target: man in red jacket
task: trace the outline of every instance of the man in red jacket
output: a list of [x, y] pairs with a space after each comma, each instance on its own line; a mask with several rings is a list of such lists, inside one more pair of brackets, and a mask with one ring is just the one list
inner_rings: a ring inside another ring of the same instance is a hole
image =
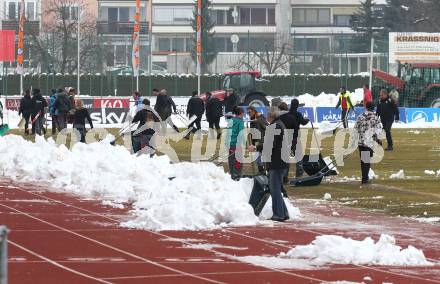
[[368, 102], [372, 102], [373, 100], [371, 90], [369, 89], [369, 85], [367, 84], [366, 83], [363, 87], [364, 94], [363, 99], [363, 104], [365, 109], [367, 109], [366, 107]]

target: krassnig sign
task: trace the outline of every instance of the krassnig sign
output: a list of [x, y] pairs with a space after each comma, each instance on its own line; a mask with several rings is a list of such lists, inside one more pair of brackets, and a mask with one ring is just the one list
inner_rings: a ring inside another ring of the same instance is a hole
[[396, 63], [398, 60], [402, 63], [427, 62], [428, 63], [440, 63], [440, 33], [418, 33], [389, 33], [389, 63]]

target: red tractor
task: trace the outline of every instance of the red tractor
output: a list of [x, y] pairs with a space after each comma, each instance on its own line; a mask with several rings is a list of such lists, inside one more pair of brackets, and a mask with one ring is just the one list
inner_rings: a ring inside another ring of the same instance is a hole
[[[228, 90], [234, 90], [240, 99], [240, 103], [248, 106], [252, 105], [258, 107], [265, 106], [269, 106], [269, 102], [266, 97], [266, 94], [256, 89], [256, 81], [261, 78], [261, 72], [257, 71], [239, 71], [235, 72], [226, 72], [222, 81], [221, 90], [211, 91], [212, 97], [217, 97], [220, 101], [224, 101], [228, 94]], [[201, 98], [206, 101], [206, 93], [201, 94]]]
[[409, 107], [429, 107], [440, 108], [440, 64], [426, 63], [399, 64], [398, 71], [398, 75], [394, 76], [379, 70], [374, 70], [373, 75], [375, 79], [379, 79], [382, 83], [376, 84], [373, 88], [373, 93], [376, 95], [381, 88], [385, 88], [394, 90], [398, 92], [398, 101], [400, 106]]

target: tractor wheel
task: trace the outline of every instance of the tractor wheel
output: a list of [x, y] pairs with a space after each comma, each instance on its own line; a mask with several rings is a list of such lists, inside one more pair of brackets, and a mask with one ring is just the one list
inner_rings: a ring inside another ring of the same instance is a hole
[[247, 96], [244, 102], [245, 105], [247, 106], [262, 107], [269, 106], [269, 102], [266, 98], [264, 94], [259, 93], [255, 93]]

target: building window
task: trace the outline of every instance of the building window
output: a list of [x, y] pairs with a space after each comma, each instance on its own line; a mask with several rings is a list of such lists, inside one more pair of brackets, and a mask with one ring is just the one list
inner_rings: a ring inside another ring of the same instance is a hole
[[185, 50], [185, 39], [183, 38], [174, 38], [172, 41], [172, 50], [175, 52], [184, 52]]
[[294, 41], [294, 52], [325, 52], [329, 52], [330, 48], [330, 45], [329, 38], [295, 38]]
[[273, 8], [248, 8], [244, 7], [239, 9], [240, 13], [240, 25], [275, 25], [275, 9]]
[[10, 20], [17, 19], [17, 13], [16, 9], [17, 10], [16, 6], [19, 6], [15, 4], [17, 3], [10, 2], [8, 6], [8, 17]]
[[227, 11], [227, 16], [226, 21], [227, 19], [227, 25], [234, 25], [235, 23], [233, 15], [233, 9], [231, 9]]
[[268, 11], [268, 25], [274, 25], [276, 24], [275, 17], [275, 9], [273, 8], [269, 8]]
[[35, 10], [34, 6], [36, 4], [32, 2], [28, 2], [26, 5], [26, 20], [35, 20]]
[[266, 15], [267, 9], [263, 8], [254, 8], [253, 10], [252, 8], [251, 19], [251, 24], [254, 25], [265, 25], [267, 22]]
[[217, 11], [216, 12], [215, 18], [216, 20], [216, 24], [219, 25], [224, 25], [225, 23], [225, 13], [226, 15], [225, 11], [219, 10]]
[[251, 15], [250, 13], [251, 9], [249, 8], [240, 8], [240, 24], [243, 25], [249, 25], [250, 23]]
[[249, 42], [247, 37], [244, 37], [240, 38], [240, 40], [238, 44], [238, 51], [241, 52], [253, 51], [258, 52], [262, 52], [268, 50], [269, 52], [274, 50], [274, 38], [264, 37], [258, 37], [252, 36], [254, 37], [250, 37]]
[[154, 8], [153, 19], [154, 24], [171, 25], [185, 25], [190, 24], [191, 20], [193, 17], [193, 9], [191, 8], [174, 7], [168, 8], [158, 7]]
[[292, 21], [294, 25], [315, 25], [330, 24], [330, 9], [326, 8], [293, 8], [292, 11], [293, 21]]
[[61, 9], [61, 13], [64, 20], [77, 20], [78, 18], [78, 7], [66, 6], [64, 6], [59, 9]]
[[171, 42], [169, 38], [158, 38], [158, 51], [165, 52], [170, 52], [171, 50]]
[[337, 26], [350, 26], [351, 15], [335, 15], [334, 18], [334, 24]]
[[124, 8], [119, 8], [119, 22], [128, 22], [130, 21], [129, 12], [129, 8], [127, 7], [122, 7]]

